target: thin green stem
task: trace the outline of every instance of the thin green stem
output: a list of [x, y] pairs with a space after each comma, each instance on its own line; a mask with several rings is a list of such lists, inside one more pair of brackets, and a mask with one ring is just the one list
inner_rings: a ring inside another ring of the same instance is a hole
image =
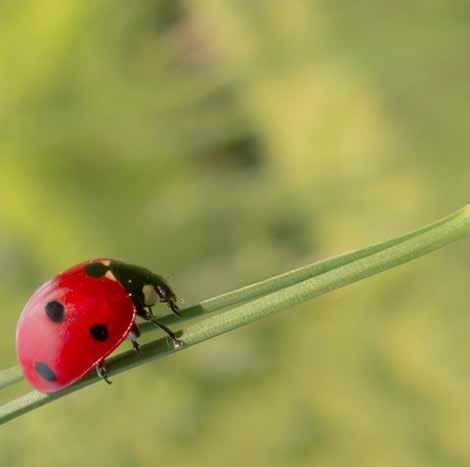
[[19, 367], [10, 367], [12, 368], [5, 369], [0, 371], [0, 389], [20, 381], [24, 378], [23, 377], [21, 371]]
[[[387, 246], [371, 252], [370, 248], [334, 258], [329, 261], [338, 261], [336, 266], [294, 284], [290, 283], [290, 273], [281, 276], [286, 279], [278, 288], [278, 290], [201, 321], [186, 328], [178, 337], [184, 342], [184, 349], [267, 316], [273, 313], [307, 301], [328, 292], [379, 273], [422, 256], [470, 234], [470, 207], [468, 206], [456, 213], [432, 225], [402, 237], [400, 241], [389, 241]], [[8, 421], [45, 404], [98, 381], [95, 375], [90, 374], [73, 386], [52, 395], [46, 395], [33, 391], [0, 407], [0, 424]], [[159, 339], [142, 346], [141, 353], [125, 352], [108, 360], [107, 368], [111, 376], [153, 359], [162, 357], [173, 352], [166, 339]], [[344, 261], [345, 256], [349, 256], [349, 262]], [[368, 255], [362, 254], [368, 250]]]
[[[165, 324], [178, 324], [182, 322], [243, 303], [268, 294], [286, 287], [303, 281], [308, 278], [315, 277], [338, 267], [368, 256], [403, 242], [426, 232], [450, 221], [459, 215], [461, 211], [457, 212], [426, 226], [398, 237], [360, 249], [348, 252], [320, 261], [290, 271], [221, 295], [208, 299], [196, 305], [185, 308], [182, 312], [183, 318], [178, 318], [173, 315], [167, 315], [160, 320]], [[143, 323], [139, 329], [144, 333], [154, 329], [152, 323]]]
[[[290, 271], [224, 294], [211, 298], [200, 303], [183, 309], [181, 319], [173, 315], [168, 315], [161, 318], [161, 323], [179, 325], [189, 320], [241, 304], [303, 281], [308, 278], [315, 277], [338, 267], [378, 252], [435, 228], [453, 219], [459, 213], [454, 213], [449, 216], [415, 231], [403, 235], [362, 249], [349, 252]], [[15, 367], [0, 371], [0, 389], [23, 380], [19, 367]], [[152, 323], [143, 323], [139, 325], [141, 334], [156, 330]]]

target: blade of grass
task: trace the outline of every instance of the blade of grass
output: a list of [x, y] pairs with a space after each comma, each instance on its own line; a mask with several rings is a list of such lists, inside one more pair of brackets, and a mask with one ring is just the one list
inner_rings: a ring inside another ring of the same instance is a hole
[[[172, 315], [163, 316], [160, 321], [164, 324], [179, 324], [198, 317], [243, 303], [303, 281], [308, 278], [312, 278], [355, 260], [361, 259], [433, 229], [453, 219], [459, 213], [457, 212], [426, 226], [398, 237], [361, 249], [345, 253], [290, 271], [224, 294], [211, 298], [200, 303], [183, 309], [181, 319]], [[0, 389], [20, 381], [22, 377], [19, 367], [15, 367], [0, 371]], [[141, 334], [151, 331], [155, 331], [155, 326], [150, 323], [143, 323], [139, 325]]]
[[[426, 232], [450, 221], [460, 214], [460, 210], [446, 217], [419, 229], [380, 243], [374, 244], [368, 247], [351, 251], [301, 267], [224, 294], [208, 299], [196, 305], [185, 308], [182, 312], [181, 320], [173, 315], [164, 316], [161, 320], [164, 324], [179, 323], [246, 302], [308, 279], [314, 277], [351, 262], [368, 256], [403, 242]], [[155, 329], [151, 323], [143, 323], [140, 327], [141, 332], [147, 332]]]
[[5, 369], [1, 371], [0, 372], [0, 389], [20, 381], [24, 378], [23, 377], [20, 368], [16, 366], [17, 367], [13, 367]]
[[[437, 223], [431, 228], [426, 230], [420, 229], [420, 233], [368, 256], [354, 259], [348, 263], [296, 284], [287, 286], [277, 291], [214, 316], [208, 318], [185, 329], [179, 336], [184, 343], [184, 349], [267, 316], [273, 313], [296, 305], [336, 289], [384, 271], [417, 258], [470, 234], [470, 206], [467, 206], [442, 222]], [[98, 381], [97, 375], [89, 375], [71, 387], [52, 395], [46, 395], [33, 391], [0, 407], [0, 424], [4, 423], [45, 404]], [[141, 353], [126, 352], [110, 359], [107, 366], [111, 376], [153, 359], [162, 357], [174, 352], [164, 339], [159, 339], [142, 346]]]

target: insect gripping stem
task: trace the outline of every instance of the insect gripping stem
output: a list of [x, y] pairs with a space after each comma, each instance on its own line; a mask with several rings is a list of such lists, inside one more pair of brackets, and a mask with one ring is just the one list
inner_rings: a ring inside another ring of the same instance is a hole
[[[389, 241], [349, 253], [287, 273], [207, 301], [188, 309], [192, 316], [222, 309], [224, 311], [185, 328], [182, 333], [178, 333], [178, 338], [184, 343], [183, 350], [216, 336], [268, 316], [275, 312], [289, 308], [336, 289], [379, 273], [422, 256], [470, 234], [470, 207], [466, 206], [452, 215], [423, 228]], [[98, 376], [90, 374], [72, 386], [51, 395], [43, 394], [33, 391], [0, 407], [0, 425], [34, 409], [98, 381]], [[142, 346], [139, 355], [132, 351], [125, 352], [108, 360], [108, 371], [111, 376], [122, 372], [156, 358], [160, 358], [176, 351], [165, 339], [159, 339]], [[14, 376], [16, 371], [10, 370]]]

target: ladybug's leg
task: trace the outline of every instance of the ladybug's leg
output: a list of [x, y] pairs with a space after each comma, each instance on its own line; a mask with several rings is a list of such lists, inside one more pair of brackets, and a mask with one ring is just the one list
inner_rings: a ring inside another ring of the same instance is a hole
[[158, 322], [153, 315], [152, 310], [150, 306], [146, 307], [142, 307], [138, 312], [138, 314], [148, 321], [152, 322], [156, 326], [163, 330], [169, 337], [172, 344], [175, 350], [179, 349], [183, 346], [183, 342], [179, 340], [173, 332], [166, 326]]
[[163, 280], [159, 280], [154, 282], [153, 286], [160, 300], [160, 303], [165, 303], [176, 316], [182, 317], [181, 313], [180, 313], [178, 305], [176, 303], [176, 298], [173, 292]]
[[108, 378], [108, 375], [105, 367], [104, 360], [102, 360], [96, 364], [96, 371], [99, 377], [105, 381], [109, 384], [113, 384], [112, 383]]
[[140, 335], [140, 331], [135, 322], [134, 322], [128, 335], [129, 338], [132, 344], [135, 351], [138, 352], [140, 349], [139, 342], [138, 344], [137, 339]]
[[180, 314], [179, 308], [174, 297], [168, 297], [170, 298], [166, 298], [160, 299], [161, 302], [166, 304], [171, 310], [174, 314], [180, 318], [182, 317], [181, 312]]

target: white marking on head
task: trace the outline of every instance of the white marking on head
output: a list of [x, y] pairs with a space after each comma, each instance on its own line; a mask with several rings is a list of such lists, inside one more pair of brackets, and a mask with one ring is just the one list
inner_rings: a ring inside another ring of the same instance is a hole
[[101, 263], [106, 266], [110, 266], [111, 262], [111, 260], [102, 260]]
[[105, 274], [105, 276], [106, 278], [111, 280], [117, 282], [117, 280], [113, 273], [111, 271], [107, 271]]
[[159, 299], [158, 295], [157, 294], [153, 285], [147, 284], [145, 285], [144, 285], [142, 290], [144, 297], [145, 305], [147, 306], [151, 306], [155, 304]]

